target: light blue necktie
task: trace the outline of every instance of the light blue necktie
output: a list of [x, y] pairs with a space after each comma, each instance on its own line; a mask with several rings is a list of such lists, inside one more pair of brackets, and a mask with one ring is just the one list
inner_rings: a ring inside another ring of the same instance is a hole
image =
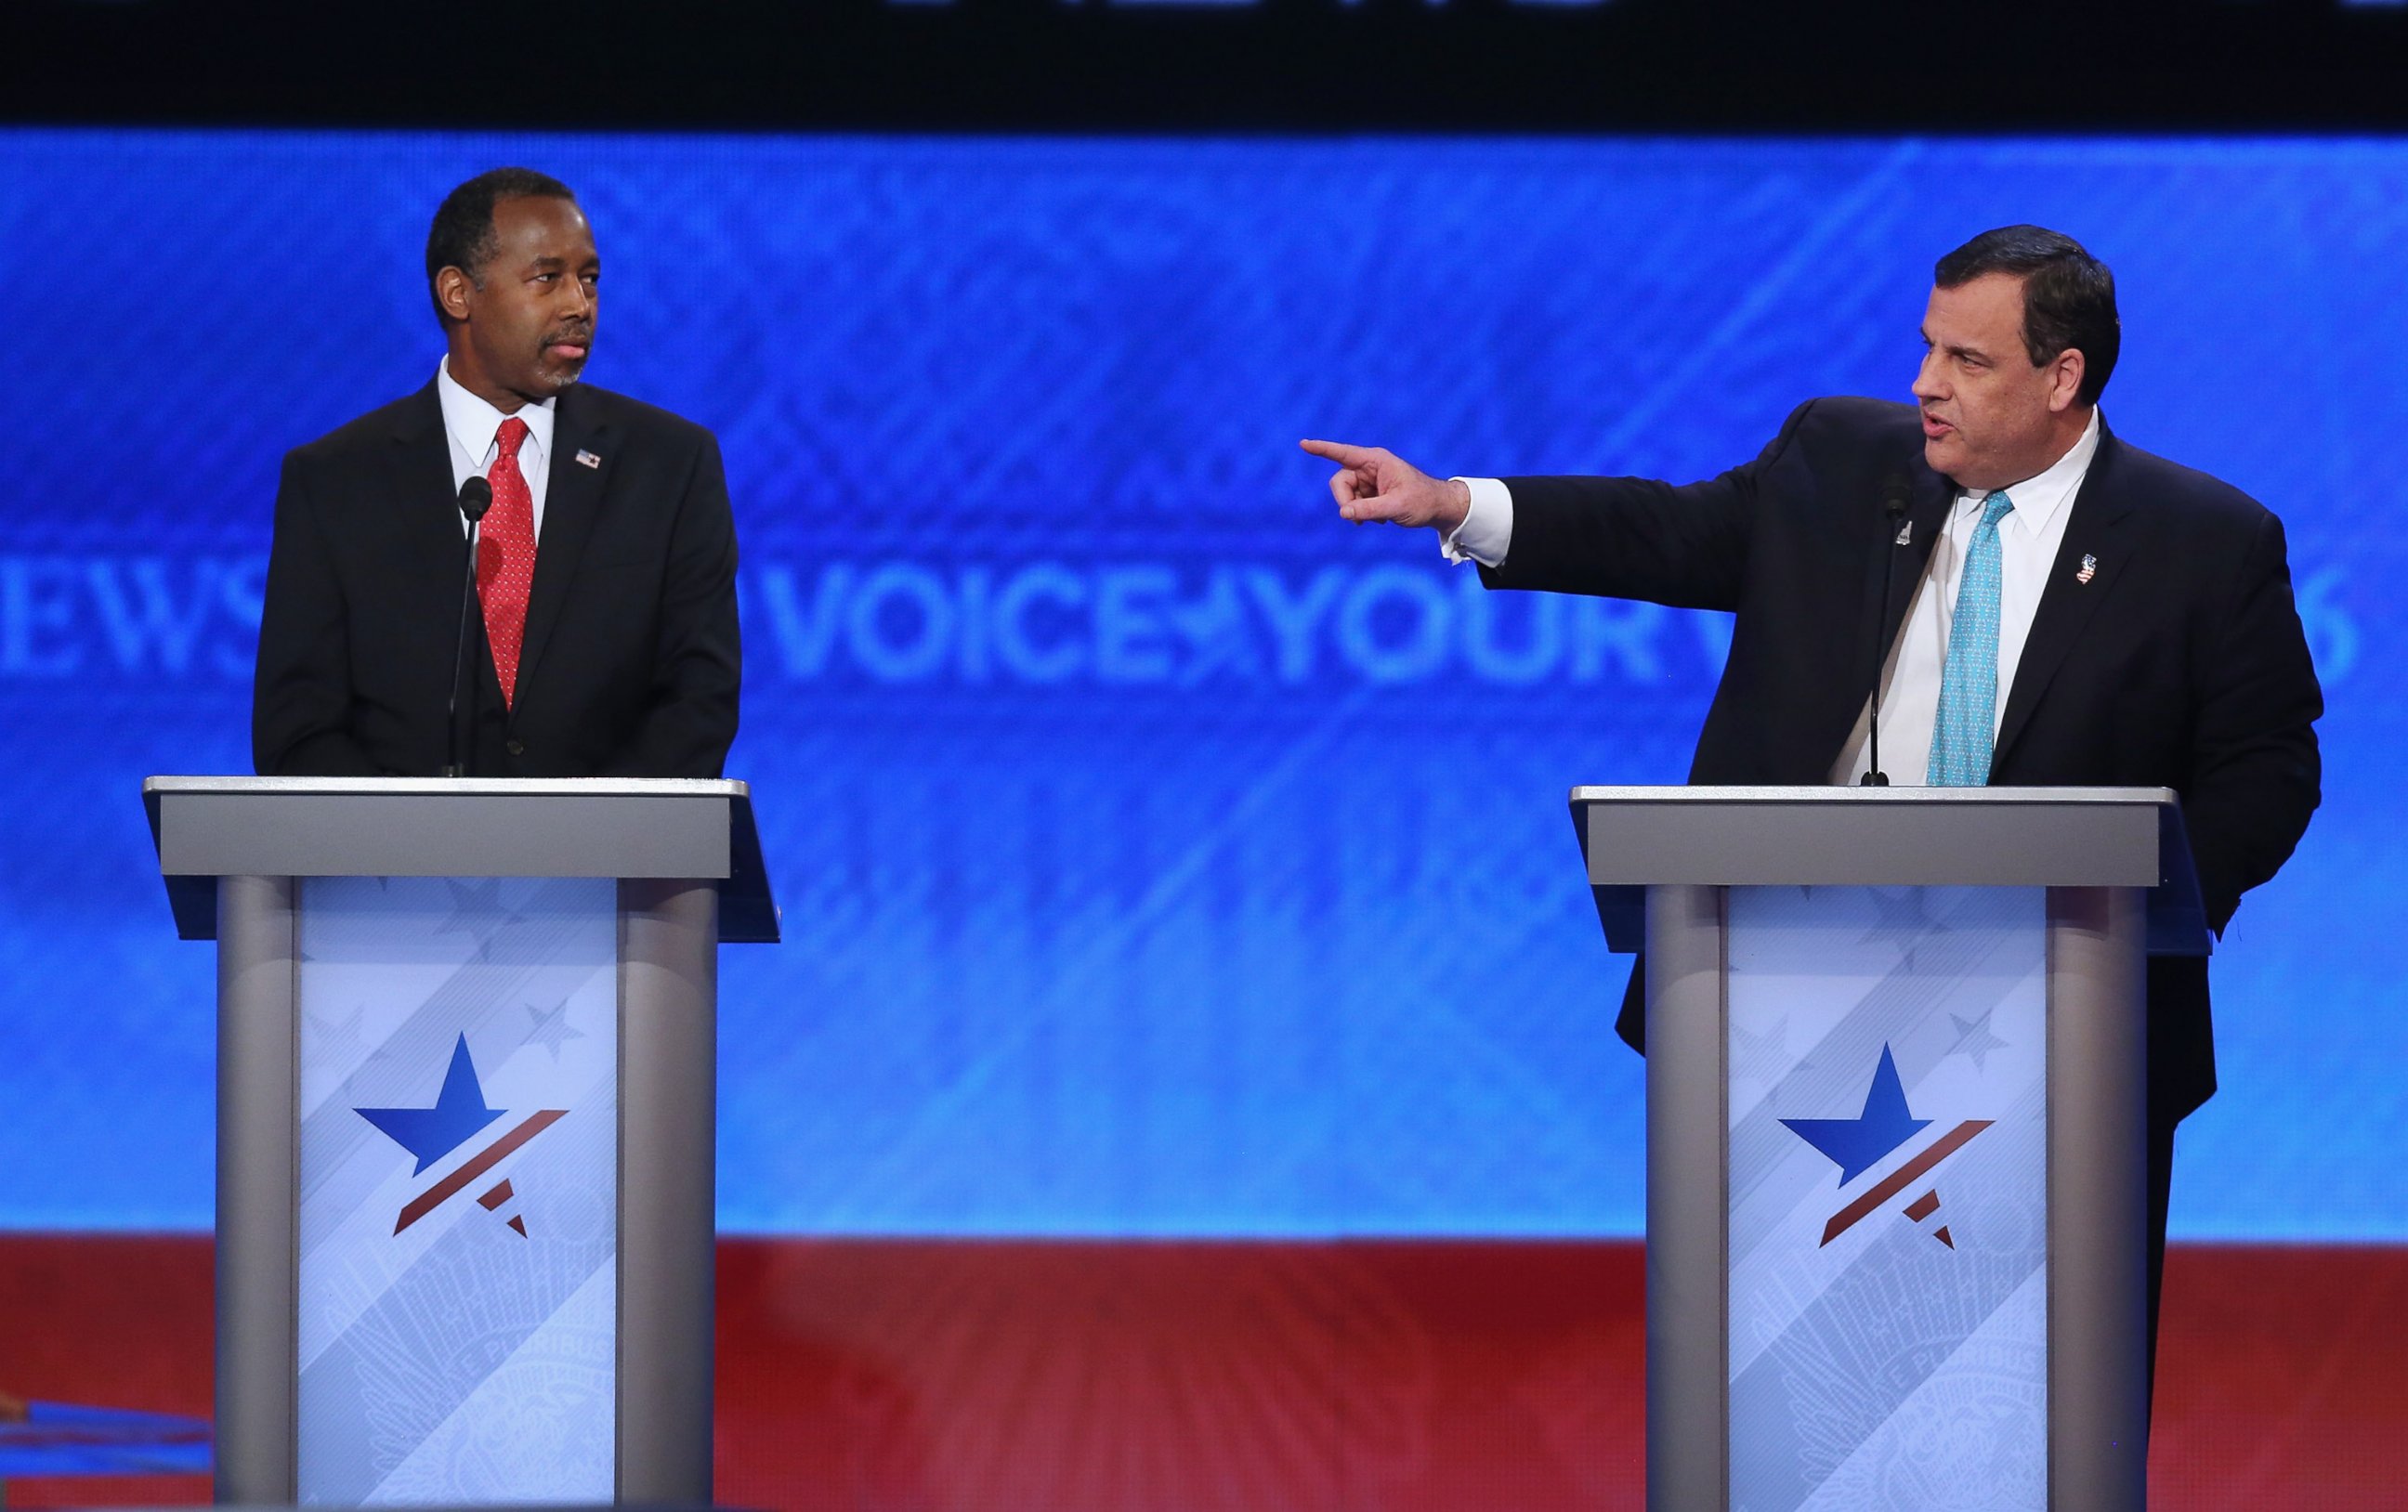
[[1928, 786], [1979, 786], [1987, 784], [1992, 759], [1997, 711], [1998, 643], [2000, 619], [2001, 550], [1998, 524], [2014, 505], [2005, 492], [1991, 492], [1984, 501], [1985, 509], [1968, 550], [1948, 641], [1927, 775]]

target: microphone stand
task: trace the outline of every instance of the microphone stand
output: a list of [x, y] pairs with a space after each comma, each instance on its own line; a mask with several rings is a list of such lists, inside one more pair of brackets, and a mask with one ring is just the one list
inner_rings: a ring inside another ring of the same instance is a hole
[[447, 758], [440, 774], [447, 778], [467, 776], [465, 753], [469, 742], [464, 735], [461, 692], [464, 682], [468, 690], [465, 711], [466, 722], [473, 725], [476, 716], [477, 684], [467, 665], [472, 613], [479, 606], [477, 573], [480, 522], [493, 503], [491, 485], [481, 477], [471, 477], [461, 487], [457, 505], [466, 523], [466, 560], [459, 630], [447, 707]]
[[1891, 785], [1880, 761], [1879, 735], [1882, 686], [1889, 650], [1888, 610], [1894, 552], [1910, 499], [1912, 488], [1903, 474], [1892, 474], [1885, 482], [1884, 506], [1885, 542], [1881, 554], [1881, 578], [1880, 611], [1877, 621], [1869, 734], [1869, 768], [1859, 781], [1861, 787], [1886, 787]]

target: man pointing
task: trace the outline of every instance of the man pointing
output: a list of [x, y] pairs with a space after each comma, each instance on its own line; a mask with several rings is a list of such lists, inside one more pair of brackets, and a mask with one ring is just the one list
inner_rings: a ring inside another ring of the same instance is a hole
[[[1891, 780], [1909, 785], [2164, 785], [2181, 795], [2210, 924], [2221, 933], [2246, 890], [2270, 878], [2296, 847], [2318, 801], [2320, 694], [2292, 597], [2281, 522], [2238, 489], [2120, 442], [2097, 408], [2118, 353], [2113, 275], [2069, 236], [2019, 225], [1984, 234], [1938, 262], [1913, 406], [1842, 397], [1802, 404], [1756, 459], [1686, 487], [1624, 478], [1431, 478], [1385, 450], [1309, 440], [1304, 449], [1340, 464], [1329, 484], [1343, 519], [1435, 528], [1451, 561], [1474, 560], [1487, 587], [1600, 594], [1735, 613], [1731, 652], [1698, 740], [1689, 779], [1705, 785], [1851, 782], [1868, 771], [1868, 712], [1880, 678], [1880, 749]], [[2153, 956], [2148, 964], [2152, 1237], [2150, 1311], [2154, 1337], [2174, 1125], [2215, 1089], [2204, 959]], [[1635, 979], [1618, 1027], [1641, 1049], [1645, 1033]], [[1894, 559], [1886, 623], [1875, 552]], [[1885, 497], [1906, 503], [1903, 521], [1887, 518]]]

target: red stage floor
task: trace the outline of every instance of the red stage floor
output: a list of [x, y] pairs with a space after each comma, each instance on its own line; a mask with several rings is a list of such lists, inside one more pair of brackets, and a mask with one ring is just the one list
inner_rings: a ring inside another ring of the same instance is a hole
[[[1641, 1267], [1636, 1244], [1366, 1242], [1340, 1244], [911, 1242], [728, 1240], [720, 1255], [719, 1497], [752, 1506], [915, 1512], [1599, 1511], [1641, 1505]], [[2159, 1512], [2394, 1512], [2408, 1494], [2408, 1248], [2188, 1247], [2170, 1256], [2152, 1491]], [[0, 1394], [200, 1415], [209, 1412], [210, 1261], [207, 1239], [0, 1235]], [[9, 1508], [206, 1501], [199, 1477], [9, 1483]]]

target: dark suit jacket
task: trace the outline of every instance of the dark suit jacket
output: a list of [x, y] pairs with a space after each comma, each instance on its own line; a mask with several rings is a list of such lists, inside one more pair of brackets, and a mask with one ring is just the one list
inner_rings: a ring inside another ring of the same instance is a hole
[[[639, 402], [580, 383], [560, 394], [515, 704], [507, 713], [480, 621], [470, 631], [480, 718], [466, 764], [473, 776], [718, 777], [737, 728], [739, 665], [733, 524], [717, 443], [706, 429]], [[437, 394], [433, 383], [288, 454], [278, 498], [254, 690], [254, 760], [262, 775], [437, 775], [447, 757], [447, 697], [458, 636], [466, 549]]]
[[[2071, 511], [2004, 707], [1990, 778], [1997, 785], [2166, 785], [2181, 794], [2210, 922], [2220, 934], [2245, 890], [2270, 877], [2295, 848], [2320, 796], [2315, 720], [2323, 702], [2291, 594], [2283, 532], [2277, 518], [2235, 488], [2103, 435]], [[1638, 479], [1510, 478], [1515, 514], [1507, 561], [1482, 575], [1489, 586], [1603, 594], [1736, 612], [1729, 658], [1698, 741], [1689, 779], [1701, 784], [1824, 783], [1868, 699], [1880, 658], [1896, 637], [1955, 491], [1924, 463], [1917, 412], [1910, 406], [1842, 397], [1802, 405], [1753, 463], [1685, 488]], [[2204, 960], [2153, 957], [2149, 977], [2153, 1110], [2167, 1127], [2214, 1090]], [[1878, 625], [1885, 480], [1901, 473], [1912, 482], [1912, 545], [1890, 551], [1889, 620]], [[1620, 1025], [1626, 1038], [1644, 1048], [1635, 991]], [[2085, 555], [2097, 559], [2091, 582], [2074, 580]]]

